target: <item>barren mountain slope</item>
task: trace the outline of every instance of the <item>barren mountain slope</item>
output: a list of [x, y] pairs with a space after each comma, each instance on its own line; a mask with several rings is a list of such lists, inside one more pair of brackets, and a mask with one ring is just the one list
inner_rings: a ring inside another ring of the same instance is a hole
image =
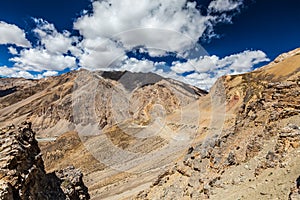
[[[265, 67], [250, 73], [239, 75], [222, 77], [216, 84], [223, 83], [226, 94], [226, 115], [222, 132], [219, 136], [212, 132], [204, 125], [205, 121], [200, 122], [199, 136], [187, 151], [185, 157], [168, 170], [161, 174], [148, 190], [141, 192], [135, 199], [250, 199], [298, 199], [300, 169], [299, 171], [300, 157], [300, 101], [299, 97], [300, 81], [300, 56], [297, 49], [280, 57]], [[198, 101], [205, 104], [205, 97]]]

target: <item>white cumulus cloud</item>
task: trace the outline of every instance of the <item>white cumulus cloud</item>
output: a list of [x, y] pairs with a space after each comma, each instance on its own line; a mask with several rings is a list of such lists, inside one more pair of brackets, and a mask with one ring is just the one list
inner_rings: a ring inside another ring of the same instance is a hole
[[41, 72], [45, 70], [54, 71], [59, 71], [63, 70], [67, 68], [73, 69], [77, 68], [76, 58], [72, 54], [68, 55], [68, 51], [75, 52], [74, 54], [79, 51], [77, 47], [71, 44], [76, 41], [76, 37], [70, 37], [69, 32], [60, 33], [55, 29], [54, 25], [40, 19], [34, 19], [38, 26], [33, 31], [36, 33], [39, 39], [38, 45], [32, 48], [27, 49], [23, 49], [17, 54], [14, 57], [10, 58], [10, 61], [15, 62], [14, 66], [23, 70], [30, 71]]
[[40, 72], [46, 70], [56, 70], [60, 71], [65, 69], [67, 68], [74, 69], [77, 67], [76, 64], [76, 58], [75, 58], [71, 56], [65, 56], [61, 54], [52, 54], [46, 50], [42, 49], [35, 48], [33, 49], [25, 49], [21, 51], [19, 56], [11, 58], [10, 61], [16, 62], [15, 63], [15, 67], [21, 68], [25, 70], [32, 71]]
[[21, 47], [31, 47], [31, 46], [30, 42], [26, 39], [25, 34], [25, 32], [17, 26], [13, 24], [9, 24], [5, 22], [1, 21], [0, 22], [0, 44], [4, 45], [9, 44], [14, 44]]
[[[83, 12], [84, 14], [74, 22], [74, 29], [79, 31], [83, 38], [80, 45], [84, 53], [79, 56], [80, 64], [85, 68], [91, 69], [100, 68], [110, 68], [108, 65], [114, 60], [124, 56], [125, 52], [131, 50], [135, 47], [140, 47], [147, 51], [151, 56], [161, 56], [169, 52], [176, 52], [182, 54], [194, 47], [197, 43], [199, 38], [206, 32], [210, 33], [214, 35], [213, 31], [208, 31], [216, 23], [231, 21], [225, 15], [221, 16], [203, 15], [196, 7], [196, 2], [188, 2], [185, 0], [142, 0], [138, 1], [130, 0], [108, 0], [106, 1], [94, 1], [92, 4], [92, 12]], [[236, 2], [227, 2], [231, 5], [230, 10], [234, 10]]]
[[236, 9], [243, 4], [243, 0], [216, 0], [212, 1], [209, 5], [209, 8], [210, 10], [219, 12], [230, 11]]
[[7, 77], [21, 77], [29, 79], [37, 78], [34, 76], [30, 73], [24, 70], [22, 70], [12, 67], [12, 68], [5, 66], [0, 66], [0, 76]]
[[10, 68], [9, 68], [6, 66], [0, 66], [0, 76], [4, 76], [5, 77], [10, 76], [16, 72], [14, 69]]
[[79, 65], [83, 67], [84, 68], [91, 70], [108, 70], [112, 68], [116, 68], [118, 66], [113, 63], [118, 63], [124, 59], [125, 57], [125, 50], [119, 45], [113, 41], [112, 41], [108, 39], [96, 38], [98, 39], [84, 39], [78, 46], [82, 49], [82, 53], [78, 55], [79, 63]]
[[11, 46], [9, 47], [8, 48], [9, 53], [13, 55], [17, 55], [18, 53], [17, 49]]
[[51, 76], [57, 76], [58, 74], [58, 72], [56, 71], [47, 71], [43, 73], [42, 76], [46, 77]]
[[120, 68], [121, 71], [127, 70], [133, 72], [142, 72], [146, 73], [148, 72], [152, 72], [156, 69], [155, 65], [157, 64], [152, 61], [146, 60], [139, 60], [135, 58], [127, 58], [124, 63], [123, 62]]
[[[255, 65], [264, 62], [270, 61], [265, 53], [259, 50], [250, 51], [246, 49], [246, 51], [221, 58], [215, 55], [209, 56], [205, 56], [194, 59], [189, 60], [183, 63], [179, 62], [174, 62], [171, 67], [172, 73], [166, 74], [166, 76], [170, 75], [174, 78], [179, 76], [184, 73], [187, 72], [191, 73], [184, 78], [183, 81], [190, 84], [195, 85], [203, 89], [209, 89], [216, 80], [218, 78], [224, 75], [229, 74], [236, 74], [248, 72], [252, 70]], [[160, 74], [163, 75], [163, 73]]]
[[53, 54], [60, 54], [67, 53], [68, 51], [72, 52], [77, 51], [77, 48], [73, 45], [72, 44], [77, 42], [77, 37], [70, 36], [70, 32], [66, 31], [62, 33], [60, 33], [56, 30], [55, 26], [42, 19], [34, 19], [37, 25], [37, 27], [32, 31], [38, 36], [40, 44], [48, 51]]
[[262, 62], [266, 62], [270, 61], [267, 57], [265, 53], [259, 50], [254, 51], [250, 51], [248, 50], [241, 53], [231, 55], [224, 58], [218, 61], [218, 63], [217, 63], [219, 68], [223, 68], [225, 67], [229, 69], [233, 73], [239, 73], [246, 72], [252, 70], [252, 67], [257, 64]]

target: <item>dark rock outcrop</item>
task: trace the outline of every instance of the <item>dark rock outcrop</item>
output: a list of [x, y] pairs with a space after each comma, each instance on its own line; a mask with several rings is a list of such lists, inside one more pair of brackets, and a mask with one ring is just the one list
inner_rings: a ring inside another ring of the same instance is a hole
[[295, 187], [291, 188], [291, 191], [289, 195], [289, 200], [299, 200], [300, 198], [300, 176], [299, 176], [296, 181]]
[[25, 200], [29, 199], [33, 199], [64, 200], [62, 199], [82, 200], [89, 199], [88, 191], [83, 182], [81, 172], [73, 167], [69, 167], [66, 169], [48, 174], [45, 171], [41, 153], [34, 133], [31, 128], [31, 123], [24, 122], [17, 127], [13, 125], [0, 129], [0, 141], [1, 145], [0, 150], [0, 199], [6, 200], [17, 199]]

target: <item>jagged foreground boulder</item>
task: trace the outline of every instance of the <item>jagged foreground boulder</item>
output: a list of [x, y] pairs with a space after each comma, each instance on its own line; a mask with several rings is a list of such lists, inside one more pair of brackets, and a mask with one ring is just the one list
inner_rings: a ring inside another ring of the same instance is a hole
[[26, 122], [17, 127], [13, 125], [0, 129], [0, 141], [1, 145], [0, 150], [0, 200], [11, 200], [15, 199], [28, 200], [30, 199], [35, 200], [63, 200], [67, 199], [74, 200], [82, 200], [89, 199], [88, 189], [84, 184], [82, 180], [82, 173], [73, 167], [69, 167], [63, 170], [57, 171], [52, 173], [46, 174], [42, 157], [35, 135], [31, 128], [31, 123]]

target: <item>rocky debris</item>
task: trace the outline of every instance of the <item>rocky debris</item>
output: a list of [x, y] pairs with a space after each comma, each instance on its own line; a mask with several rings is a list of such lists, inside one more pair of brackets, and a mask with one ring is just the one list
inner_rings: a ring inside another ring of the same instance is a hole
[[247, 146], [246, 153], [246, 158], [249, 159], [253, 157], [259, 153], [257, 152], [260, 152], [262, 148], [262, 145], [261, 140], [262, 136], [260, 135], [256, 136], [255, 135], [254, 139], [251, 139]]
[[83, 177], [83, 175], [79, 169], [75, 169], [75, 167], [74, 166], [70, 166], [65, 169], [61, 170], [55, 172], [55, 175], [62, 181], [61, 186], [62, 191], [66, 194], [67, 199], [73, 200], [74, 199], [88, 199], [89, 195], [88, 194], [88, 189], [84, 184], [82, 179]]
[[287, 199], [292, 200], [299, 200], [300, 198], [300, 176], [299, 176], [296, 181], [296, 182], [295, 186], [291, 188], [291, 193], [290, 191], [289, 198]]
[[269, 151], [268, 152], [264, 160], [259, 163], [255, 170], [255, 176], [257, 176], [261, 174], [261, 173], [264, 169], [280, 167], [285, 167], [284, 161], [286, 156], [289, 152], [291, 149], [295, 149], [299, 147], [300, 141], [300, 130], [298, 126], [293, 124], [289, 124], [289, 125], [283, 128], [278, 131], [277, 140], [274, 149]]
[[172, 170], [168, 171], [167, 171], [159, 175], [156, 181], [155, 180], [151, 187], [153, 187], [157, 185], [161, 185], [160, 186], [164, 183], [165, 183], [169, 180], [169, 176], [175, 173], [173, 172], [175, 171], [170, 171]]
[[88, 191], [82, 180], [82, 173], [73, 167], [70, 167], [64, 170], [48, 174], [47, 175], [44, 169], [44, 165], [38, 144], [35, 138], [35, 134], [31, 128], [31, 123], [25, 122], [17, 127], [13, 125], [0, 129], [0, 141], [1, 145], [0, 150], [0, 199], [8, 200], [13, 199], [20, 199], [24, 200], [31, 199], [45, 199], [52, 200], [76, 199], [80, 200], [89, 199]]
[[294, 148], [298, 148], [300, 144], [300, 129], [298, 126], [291, 124], [284, 128], [283, 128], [279, 134], [279, 137], [275, 148], [276, 152], [282, 156], [283, 157], [291, 147]]
[[235, 165], [236, 164], [236, 160], [235, 155], [234, 153], [230, 152], [227, 158], [228, 165]]
[[4, 183], [6, 182], [1, 181], [0, 186], [0, 198], [4, 200], [10, 200], [14, 199], [13, 189], [11, 185], [8, 183]]

